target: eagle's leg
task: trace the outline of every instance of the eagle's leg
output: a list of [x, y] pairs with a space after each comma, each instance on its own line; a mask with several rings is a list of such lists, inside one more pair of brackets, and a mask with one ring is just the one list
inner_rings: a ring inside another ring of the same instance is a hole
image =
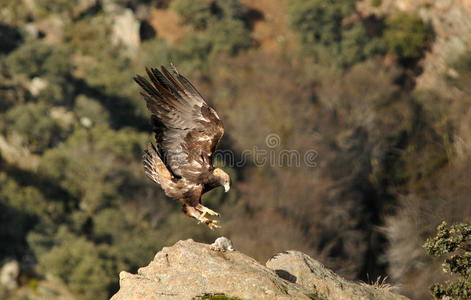
[[207, 214], [217, 216], [221, 215], [220, 214], [206, 207], [199, 203], [196, 207], [196, 209], [200, 211], [203, 214], [200, 216], [204, 217]]
[[199, 220], [201, 215], [201, 214], [195, 207], [185, 204], [183, 204], [182, 211], [187, 215], [190, 217], [192, 217]]
[[192, 206], [191, 206], [184, 204], [183, 207], [183, 212], [189, 216], [194, 218], [198, 220], [200, 222], [198, 223], [203, 223], [207, 225], [212, 231], [216, 228], [220, 228], [220, 226], [216, 224], [218, 223], [217, 220], [212, 220], [205, 217], [203, 213], [202, 215], [199, 210]]

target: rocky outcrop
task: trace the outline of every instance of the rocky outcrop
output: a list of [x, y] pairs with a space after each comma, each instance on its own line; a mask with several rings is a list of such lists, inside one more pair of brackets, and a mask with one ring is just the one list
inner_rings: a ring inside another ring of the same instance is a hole
[[363, 0], [358, 2], [358, 10], [365, 16], [371, 14], [375, 14], [380, 16], [393, 14], [397, 11], [415, 12], [419, 14], [424, 21], [431, 26], [433, 33], [433, 41], [422, 62], [423, 72], [417, 79], [417, 87], [427, 89], [439, 89], [447, 93], [449, 92], [443, 80], [443, 74], [454, 76], [455, 72], [450, 65], [458, 59], [460, 55], [471, 50], [471, 1], [467, 0], [385, 0], [377, 1], [378, 5], [374, 7], [371, 0]]
[[0, 269], [0, 285], [2, 285], [8, 289], [11, 290], [15, 289], [17, 287], [19, 272], [19, 264], [15, 259], [4, 264]]
[[391, 286], [385, 285], [372, 286], [362, 283], [356, 283], [346, 280], [325, 267], [319, 262], [299, 251], [288, 251], [276, 255], [267, 262], [266, 266], [274, 271], [281, 277], [291, 282], [296, 283], [306, 288], [327, 299], [345, 300], [350, 299], [381, 299], [385, 300], [390, 299], [407, 299], [407, 298], [388, 291]]
[[237, 251], [213, 251], [209, 245], [195, 242], [191, 240], [179, 241], [174, 246], [163, 248], [148, 266], [139, 269], [137, 274], [131, 274], [124, 271], [120, 273], [120, 290], [110, 299], [115, 300], [136, 299], [211, 299], [211, 296], [220, 295], [237, 299], [399, 299], [408, 299], [402, 296], [390, 292], [388, 288], [350, 282], [340, 277], [310, 257], [300, 252], [290, 251], [275, 255], [265, 266], [248, 256]]
[[135, 54], [138, 49], [140, 42], [139, 29], [140, 23], [135, 16], [133, 12], [129, 9], [125, 9], [109, 15], [109, 18], [111, 22], [113, 35], [112, 36], [112, 40], [116, 45], [122, 44], [126, 48], [128, 52], [131, 56]]

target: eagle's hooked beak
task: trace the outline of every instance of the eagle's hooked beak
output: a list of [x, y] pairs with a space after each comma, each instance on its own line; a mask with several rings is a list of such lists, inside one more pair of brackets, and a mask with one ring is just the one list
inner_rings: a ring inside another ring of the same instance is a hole
[[231, 184], [228, 183], [224, 184], [225, 193], [226, 191], [227, 193], [230, 189], [230, 185]]

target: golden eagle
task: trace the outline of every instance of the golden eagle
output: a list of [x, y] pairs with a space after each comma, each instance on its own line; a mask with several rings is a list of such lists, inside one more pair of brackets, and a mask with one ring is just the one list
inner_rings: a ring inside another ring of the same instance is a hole
[[150, 179], [161, 186], [167, 196], [183, 203], [183, 212], [199, 221], [208, 225], [211, 230], [218, 227], [216, 220], [205, 218], [206, 214], [219, 216], [219, 214], [201, 204], [201, 195], [218, 186], [224, 186], [226, 193], [230, 187], [230, 176], [221, 169], [213, 167], [213, 155], [224, 132], [223, 125], [215, 110], [208, 105], [193, 85], [172, 66], [172, 75], [163, 65], [160, 71], [156, 68], [146, 69], [150, 82], [138, 74], [133, 78], [145, 91], [140, 93], [144, 98], [151, 115], [150, 121], [154, 131], [157, 146], [149, 143], [143, 155], [143, 161], [145, 172]]

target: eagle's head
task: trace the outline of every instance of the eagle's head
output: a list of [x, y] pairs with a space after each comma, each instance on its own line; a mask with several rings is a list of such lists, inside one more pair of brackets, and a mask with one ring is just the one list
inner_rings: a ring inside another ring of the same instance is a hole
[[225, 192], [227, 192], [229, 191], [231, 182], [230, 177], [228, 174], [221, 169], [220, 168], [216, 168], [213, 170], [213, 174], [217, 180], [218, 183], [222, 186], [224, 186]]

